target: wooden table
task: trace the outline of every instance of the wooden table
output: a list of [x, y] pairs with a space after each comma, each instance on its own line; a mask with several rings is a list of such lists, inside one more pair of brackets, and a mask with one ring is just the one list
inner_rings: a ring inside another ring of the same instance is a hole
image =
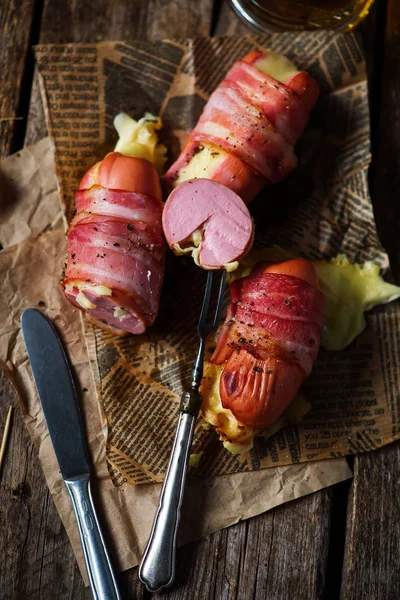
[[[214, 534], [179, 551], [177, 583], [172, 590], [154, 596], [175, 599], [233, 599], [310, 600], [326, 598], [388, 600], [400, 598], [399, 562], [400, 558], [400, 444], [393, 444], [376, 452], [354, 457], [354, 480], [313, 494]], [[103, 40], [129, 40], [247, 33], [246, 29], [231, 12], [227, 1], [198, 0], [99, 0], [95, 2], [66, 0], [2, 0], [0, 11], [0, 153], [4, 156], [39, 140], [47, 134], [34, 66], [31, 46], [38, 43], [97, 42]], [[68, 540], [47, 488], [34, 447], [23, 425], [20, 412], [16, 409], [5, 467], [0, 475], [0, 600], [73, 599], [91, 598], [89, 590], [85, 589]], [[400, 221], [399, 187], [400, 183], [400, 10], [397, 0], [380, 0], [362, 27], [368, 58], [374, 158], [371, 170], [371, 186], [379, 233], [390, 254], [396, 280], [400, 281], [399, 227]], [[119, 576], [123, 598], [150, 598], [138, 581], [137, 568]], [[17, 403], [12, 386], [3, 376], [0, 380], [0, 423], [4, 424], [8, 405]]]

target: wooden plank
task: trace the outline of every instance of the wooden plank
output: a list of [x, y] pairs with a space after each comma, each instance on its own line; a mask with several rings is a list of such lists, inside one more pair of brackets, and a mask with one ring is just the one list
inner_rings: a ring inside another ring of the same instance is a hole
[[151, 40], [169, 37], [189, 37], [197, 35], [209, 35], [212, 9], [212, 0], [201, 0], [194, 2], [187, 0], [149, 0], [145, 3], [141, 0], [133, 0], [129, 2], [122, 0], [101, 0], [95, 3], [86, 2], [78, 5], [72, 0], [57, 3], [57, 8], [53, 0], [45, 0], [40, 38], [41, 43], [95, 42], [107, 40], [122, 40], [147, 39]]
[[[400, 541], [398, 527], [400, 520], [400, 500], [398, 490], [400, 475], [400, 444], [396, 443], [372, 453], [354, 457], [354, 477], [348, 507], [345, 552], [341, 592], [341, 600], [365, 598], [392, 600], [400, 598], [400, 580], [396, 567], [400, 560]], [[387, 18], [385, 35], [380, 48], [378, 31], [378, 44], [373, 53], [367, 46], [368, 56], [374, 55], [375, 66], [371, 91], [372, 114], [377, 118], [372, 130], [373, 149], [375, 154], [371, 169], [372, 196], [379, 235], [390, 256], [392, 269], [396, 280], [400, 283], [400, 248], [399, 241], [400, 209], [397, 198], [400, 181], [400, 111], [397, 98], [400, 92], [400, 7], [396, 0], [389, 0], [387, 4]], [[383, 22], [382, 14], [378, 14], [379, 21]], [[379, 65], [383, 63], [383, 70], [380, 74]], [[378, 7], [384, 11], [385, 5]]]
[[[395, 0], [388, 0], [386, 29], [381, 59], [383, 66], [382, 76], [374, 80], [374, 90], [380, 90], [380, 99], [375, 98], [374, 114], [379, 127], [376, 132], [375, 139], [375, 160], [373, 161], [371, 174], [375, 217], [381, 241], [387, 250], [390, 258], [392, 270], [396, 281], [400, 283], [400, 254], [399, 249], [400, 206], [397, 200], [400, 180], [400, 109], [398, 101], [400, 90], [400, 4]], [[380, 49], [375, 50], [380, 53]]]
[[220, 4], [214, 31], [214, 36], [233, 35], [247, 35], [255, 32], [243, 23], [244, 22], [236, 15], [231, 6], [230, 0], [223, 0], [218, 4]]
[[80, 573], [75, 567], [75, 561], [69, 541], [47, 489], [36, 452], [24, 426], [15, 391], [7, 377], [0, 372], [0, 412], [1, 434], [7, 410], [9, 405], [16, 406], [13, 416], [12, 428], [0, 481], [0, 550], [2, 558], [0, 569], [0, 583], [1, 597], [9, 599], [36, 598], [43, 597], [56, 582], [60, 583], [56, 597], [61, 600], [88, 600], [89, 596], [84, 592]]
[[[23, 136], [26, 120], [26, 112], [28, 103], [31, 73], [30, 73], [32, 58], [28, 61], [30, 38], [34, 12], [35, 0], [10, 0], [2, 4], [0, 12], [0, 157], [11, 153], [18, 148], [18, 137]], [[24, 83], [28, 86], [26, 90]]]
[[357, 600], [361, 598], [373, 598], [377, 600], [397, 600], [400, 596], [400, 579], [397, 566], [400, 560], [400, 538], [399, 534], [400, 506], [399, 484], [400, 478], [400, 444], [396, 443], [369, 454], [356, 456], [354, 467], [354, 479], [348, 509], [346, 544], [341, 594], [341, 600]]
[[42, 139], [48, 135], [47, 125], [46, 124], [42, 100], [39, 87], [39, 82], [37, 72], [37, 68], [35, 67], [33, 82], [30, 98], [30, 102], [26, 132], [24, 140], [24, 147], [35, 143]]
[[[39, 43], [86, 43], [110, 40], [123, 40], [146, 39], [153, 40], [168, 37], [180, 37], [205, 36], [210, 34], [213, 0], [200, 0], [195, 2], [174, 0], [150, 0], [146, 2], [135, 0], [128, 3], [122, 0], [85, 3], [79, 9], [72, 0], [55, 4], [53, 0], [45, 0]], [[29, 111], [29, 115], [25, 145], [33, 144], [47, 135], [47, 131], [37, 77], [35, 72]]]
[[180, 600], [194, 598], [198, 600], [289, 600], [309, 600], [323, 598], [325, 594], [325, 576], [329, 542], [329, 524], [331, 509], [331, 490], [324, 490], [277, 508], [269, 512], [213, 534], [213, 535], [178, 550], [176, 583], [171, 590], [153, 595], [154, 599]]

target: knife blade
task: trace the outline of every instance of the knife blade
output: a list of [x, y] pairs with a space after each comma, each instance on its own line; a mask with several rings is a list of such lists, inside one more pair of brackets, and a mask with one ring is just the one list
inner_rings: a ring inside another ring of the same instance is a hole
[[41, 312], [34, 309], [26, 309], [21, 318], [22, 331], [36, 386], [61, 474], [70, 496], [77, 521], [89, 580], [95, 600], [120, 600], [115, 576], [100, 528], [92, 497], [90, 481], [90, 467], [79, 409], [77, 393], [68, 359], [54, 326]]

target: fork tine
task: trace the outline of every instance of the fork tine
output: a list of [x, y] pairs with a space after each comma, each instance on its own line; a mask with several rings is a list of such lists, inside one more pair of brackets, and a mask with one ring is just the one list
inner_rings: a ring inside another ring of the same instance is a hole
[[203, 303], [197, 329], [200, 337], [203, 338], [209, 335], [212, 331], [216, 329], [220, 319], [223, 305], [223, 298], [226, 281], [226, 272], [223, 270], [219, 284], [218, 297], [216, 307], [212, 318], [207, 319], [209, 308], [212, 291], [213, 277], [213, 271], [209, 271], [208, 274], [207, 281], [204, 294]]
[[221, 277], [218, 294], [217, 303], [214, 319], [212, 325], [213, 328], [215, 329], [219, 323], [221, 316], [222, 309], [223, 305], [223, 297], [225, 288], [226, 280], [227, 275], [225, 270], [224, 270]]
[[211, 295], [213, 278], [213, 271], [208, 271], [207, 278], [203, 300], [202, 308], [201, 311], [198, 323], [198, 331], [205, 325], [209, 307]]
[[226, 274], [225, 270], [222, 274], [219, 286], [217, 304], [212, 321], [207, 322], [207, 317], [211, 298], [213, 279], [213, 271], [209, 271], [205, 288], [203, 302], [197, 328], [198, 334], [200, 339], [200, 343], [198, 349], [192, 372], [192, 380], [191, 385], [192, 389], [197, 390], [201, 382], [203, 374], [203, 364], [206, 338], [216, 329], [220, 318], [223, 304], [223, 295], [226, 279]]

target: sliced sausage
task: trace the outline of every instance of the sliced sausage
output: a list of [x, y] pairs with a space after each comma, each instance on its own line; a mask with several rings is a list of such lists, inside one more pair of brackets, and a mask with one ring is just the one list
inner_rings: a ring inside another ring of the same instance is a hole
[[217, 182], [206, 179], [194, 179], [185, 182], [178, 186], [170, 195], [165, 205], [163, 213], [163, 228], [168, 245], [178, 254], [191, 253], [197, 265], [206, 269], [223, 269], [232, 270], [237, 267], [239, 261], [251, 248], [254, 236], [253, 221], [246, 206], [239, 196], [227, 187]]

